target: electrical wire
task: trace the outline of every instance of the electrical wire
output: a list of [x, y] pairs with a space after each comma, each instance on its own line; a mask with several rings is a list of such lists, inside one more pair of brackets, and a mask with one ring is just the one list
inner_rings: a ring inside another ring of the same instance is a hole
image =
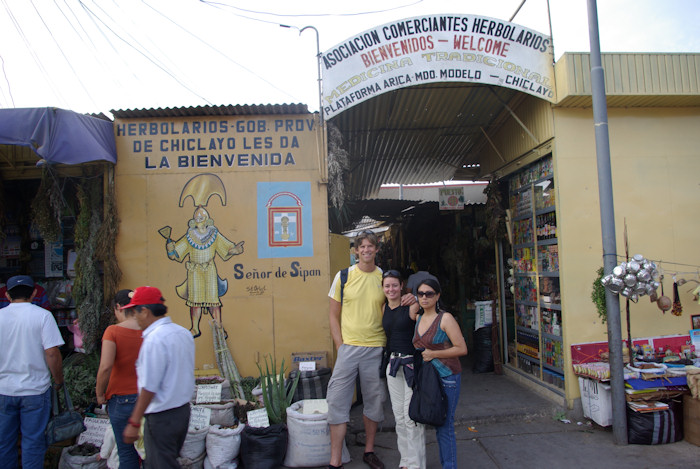
[[[66, 0], [63, 1], [64, 5], [72, 15], [72, 20], [59, 5], [56, 0], [53, 1], [56, 7], [61, 13], [66, 22], [71, 28], [77, 37], [84, 45], [86, 49], [90, 51], [92, 56], [95, 61], [101, 68], [105, 72], [104, 76], [108, 77], [114, 86], [118, 89], [121, 85], [116, 74], [111, 73], [107, 64], [103, 58], [103, 54], [98, 51], [96, 44], [92, 41], [90, 36], [71, 7]], [[77, 23], [78, 28], [74, 23]]]
[[93, 97], [81, 79], [79, 74], [76, 70], [68, 57], [67, 57], [60, 44], [56, 39], [51, 30], [48, 26], [43, 17], [39, 11], [36, 7], [33, 0], [30, 0], [30, 3], [47, 31], [53, 40], [55, 44], [58, 49], [75, 76], [81, 87], [83, 89], [87, 96], [95, 107], [98, 107]]
[[43, 65], [36, 52], [27, 38], [19, 23], [9, 7], [6, 0], [2, 0], [4, 6], [12, 22], [30, 54], [49, 86], [62, 102], [66, 102], [61, 92], [54, 85], [53, 80], [51, 80], [47, 71]]
[[[143, 46], [141, 41], [124, 29], [120, 30], [115, 26], [121, 23], [96, 0], [89, 5], [87, 0], [75, 0], [79, 6], [110, 48], [115, 51], [120, 60], [125, 60], [114, 39], [123, 43], [165, 73], [179, 85], [211, 106], [212, 102], [197, 91], [196, 87], [189, 85], [182, 73], [178, 73], [170, 66], [166, 65], [165, 59], [177, 69], [177, 62], [173, 62], [154, 42], [155, 51]], [[265, 15], [277, 17], [342, 17], [368, 15], [398, 10], [420, 4], [424, 0], [420, 0], [390, 8], [359, 12], [344, 13], [279, 14], [271, 12], [242, 8], [222, 2], [200, 0], [204, 5], [222, 10], [229, 9], [247, 14], [232, 13], [235, 17], [279, 26], [278, 22], [254, 17], [250, 15]], [[77, 37], [89, 48], [96, 61], [108, 72], [110, 67], [101, 59], [105, 55], [98, 53], [100, 49], [94, 41], [94, 34], [90, 34], [84, 26], [85, 20], [77, 14], [70, 2], [63, 0], [63, 7], [55, 0], [54, 4]], [[263, 82], [292, 99], [296, 99], [293, 94], [277, 86], [207, 42], [145, 1], [141, 2], [150, 9], [230, 62], [251, 74]], [[12, 12], [6, 0], [0, 0], [37, 66], [56, 96], [63, 102], [67, 102], [59, 89], [55, 85], [41, 59], [22, 28], [18, 19]], [[46, 13], [40, 10], [33, 0], [30, 0], [32, 7], [59, 50], [62, 57], [70, 68], [91, 102], [96, 105], [95, 100], [78, 72], [49, 24], [45, 19]], [[143, 75], [137, 75], [125, 61], [126, 68], [140, 82]], [[109, 77], [114, 81], [115, 74], [108, 73]], [[123, 8], [118, 2], [112, 1], [117, 7]], [[10, 83], [6, 73], [4, 78]], [[14, 106], [14, 97], [10, 96]]]
[[276, 90], [288, 96], [293, 99], [297, 99], [295, 96], [284, 90], [283, 90], [245, 66], [237, 62], [226, 54], [202, 39], [197, 35], [193, 33], [157, 9], [144, 0], [142, 3], [149, 7], [156, 13], [160, 15], [168, 21], [188, 34], [227, 60], [246, 71], [250, 73], [257, 78], [269, 85]]
[[[669, 261], [651, 259], [647, 258], [648, 261], [653, 262], [657, 264], [664, 264], [681, 266], [688, 267], [692, 267], [700, 270], [700, 265], [688, 264]], [[678, 274], [697, 274], [698, 270], [694, 271], [688, 272], [675, 272]], [[618, 254], [617, 253], [617, 257], [625, 262], [627, 261], [626, 256]]]
[[[150, 52], [147, 48], [143, 47], [140, 41], [126, 30], [124, 30], [129, 39], [138, 44], [138, 48], [117, 34], [113, 28], [107, 25], [107, 22], [102, 19], [95, 13], [86, 6], [83, 2], [79, 0], [79, 2], [87, 14], [97, 20], [109, 30], [113, 34], [134, 49], [140, 52], [145, 56], [146, 53], [151, 55], [151, 63], [160, 62], [155, 65], [161, 65], [167, 68], [164, 63], [158, 60], [156, 56]], [[121, 27], [120, 22], [115, 20], [110, 14], [93, 1], [95, 4], [113, 24]], [[110, 44], [115, 52], [119, 55], [119, 52], [115, 46], [106, 35], [102, 35]], [[98, 24], [93, 22], [99, 30], [100, 27]], [[130, 65], [126, 62], [124, 62], [127, 67]], [[139, 78], [134, 73], [134, 77]], [[144, 49], [142, 53], [140, 48]]]
[[248, 13], [267, 15], [277, 17], [296, 17], [300, 18], [309, 17], [336, 17], [359, 16], [383, 13], [394, 11], [414, 6], [423, 2], [425, 0], [418, 0], [412, 3], [391, 8], [386, 9], [352, 13], [339, 13], [287, 14], [282, 14], [263, 11], [259, 11], [246, 9], [220, 2], [216, 2], [207, 0], [198, 0], [202, 3], [219, 6], [223, 6]]
[[[157, 55], [142, 45], [140, 40], [128, 32], [123, 26], [121, 21], [118, 21], [114, 18], [103, 8], [93, 0], [93, 2], [105, 15], [113, 24], [118, 25], [122, 28], [131, 40], [135, 42], [153, 57], [153, 59], [158, 61], [165, 67], [164, 61], [158, 60]], [[160, 55], [169, 58], [165, 52], [159, 48], [157, 44], [150, 40], [150, 39], [146, 34], [146, 37]], [[138, 30], [140, 27], [131, 21], [132, 14], [127, 14], [123, 16], [128, 21]], [[177, 69], [177, 64], [171, 60], [170, 61]], [[121, 8], [120, 4], [115, 4], [116, 8]]]
[[10, 100], [12, 104], [12, 108], [16, 108], [13, 97], [11, 87], [5, 68], [5, 63], [4, 59], [1, 54], [0, 57], [0, 61], [2, 64], [2, 72], [4, 77], [7, 84], [7, 90]]
[[165, 66], [160, 64], [156, 59], [149, 57], [149, 55], [136, 47], [120, 35], [97, 15], [89, 9], [85, 3], [79, 0], [80, 5], [95, 19], [101, 23], [106, 28], [118, 39], [142, 56], [147, 60], [165, 73], [181, 86], [211, 106], [214, 104], [198, 93], [176, 76], [169, 70]]

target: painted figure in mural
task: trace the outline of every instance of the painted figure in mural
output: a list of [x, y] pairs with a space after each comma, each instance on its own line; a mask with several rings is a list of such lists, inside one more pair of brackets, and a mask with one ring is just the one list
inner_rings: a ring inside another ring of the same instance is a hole
[[180, 199], [180, 206], [188, 196], [192, 196], [196, 206], [192, 219], [188, 223], [188, 230], [179, 240], [173, 241], [170, 237], [171, 227], [162, 228], [159, 232], [166, 240], [166, 249], [168, 258], [181, 263], [187, 259], [185, 263], [187, 275], [186, 280], [176, 287], [176, 291], [190, 309], [191, 325], [190, 331], [195, 338], [201, 335], [200, 322], [203, 313], [208, 313], [221, 324], [221, 298], [228, 289], [228, 281], [218, 276], [215, 259], [217, 255], [224, 261], [243, 252], [244, 241], [237, 243], [232, 242], [219, 232], [205, 207], [210, 196], [217, 193], [225, 206], [225, 191], [219, 178], [214, 175], [206, 174], [195, 177], [186, 184]]

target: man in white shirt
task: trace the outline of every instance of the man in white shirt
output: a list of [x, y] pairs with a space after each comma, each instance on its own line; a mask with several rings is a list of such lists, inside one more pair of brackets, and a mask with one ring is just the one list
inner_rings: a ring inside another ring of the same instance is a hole
[[139, 394], [136, 404], [123, 434], [124, 442], [130, 444], [137, 440], [142, 417], [145, 417], [144, 437], [147, 466], [151, 468], [178, 468], [177, 458], [187, 435], [190, 413], [190, 400], [194, 391], [194, 339], [188, 330], [174, 323], [166, 316], [167, 310], [160, 290], [154, 287], [146, 286], [135, 289], [130, 302], [121, 309], [133, 308], [137, 322], [143, 331], [143, 341], [136, 364]]
[[49, 311], [32, 304], [36, 291], [33, 279], [25, 274], [8, 278], [6, 295], [11, 304], [0, 311], [0, 345], [2, 349], [0, 356], [0, 464], [4, 468], [16, 468], [18, 463], [17, 444], [18, 430], [22, 435], [22, 468], [27, 469], [42, 469], [46, 448], [45, 431], [51, 412], [51, 376], [53, 376], [56, 388], [63, 386], [62, 358], [59, 348], [64, 342], [53, 316]]

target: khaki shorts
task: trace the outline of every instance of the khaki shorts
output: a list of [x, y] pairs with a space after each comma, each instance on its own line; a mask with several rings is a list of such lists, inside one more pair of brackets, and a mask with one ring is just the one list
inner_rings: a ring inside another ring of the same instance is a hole
[[349, 415], [356, 384], [356, 379], [359, 374], [363, 405], [363, 414], [372, 421], [379, 422], [384, 420], [383, 405], [386, 398], [385, 381], [380, 378], [379, 371], [382, 355], [382, 347], [363, 347], [343, 344], [338, 350], [337, 360], [327, 389], [328, 419], [328, 424], [341, 424], [349, 422]]

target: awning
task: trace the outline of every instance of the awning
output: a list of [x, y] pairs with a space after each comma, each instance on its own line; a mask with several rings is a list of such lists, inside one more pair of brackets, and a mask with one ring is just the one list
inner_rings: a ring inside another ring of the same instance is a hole
[[40, 157], [50, 163], [77, 164], [101, 160], [117, 163], [113, 122], [94, 117], [56, 108], [26, 108], [22, 109], [0, 109], [0, 144], [30, 147]]

